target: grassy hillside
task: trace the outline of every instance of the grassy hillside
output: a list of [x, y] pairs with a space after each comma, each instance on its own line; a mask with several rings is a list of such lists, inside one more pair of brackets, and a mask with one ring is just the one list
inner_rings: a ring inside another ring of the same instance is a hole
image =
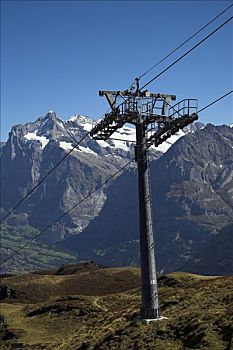
[[90, 263], [73, 265], [57, 270], [43, 271], [36, 273], [2, 278], [0, 293], [2, 299], [1, 312], [1, 349], [57, 349], [61, 350], [102, 349], [148, 349], [165, 350], [191, 349], [230, 350], [233, 346], [233, 277], [210, 277], [181, 273], [176, 273], [160, 276], [159, 281], [159, 294], [163, 319], [149, 324], [144, 324], [139, 320], [140, 294], [140, 276], [138, 268], [106, 268]]

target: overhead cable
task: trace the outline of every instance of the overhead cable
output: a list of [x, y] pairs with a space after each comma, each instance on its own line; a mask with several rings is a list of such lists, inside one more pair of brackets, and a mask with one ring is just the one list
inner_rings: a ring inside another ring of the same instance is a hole
[[220, 17], [233, 6], [233, 4], [232, 4], [229, 6], [212, 19], [206, 24], [184, 41], [163, 58], [161, 59], [153, 65], [142, 74], [139, 76], [139, 80], [140, 79], [146, 75], [156, 67], [163, 62], [174, 53], [182, 47], [192, 39], [206, 28], [211, 24], [217, 19]]
[[232, 90], [228, 92], [219, 98], [210, 103], [204, 107], [197, 111], [197, 113], [199, 113], [213, 105], [219, 101], [226, 97], [232, 93], [233, 93], [233, 90]]
[[187, 51], [172, 63], [158, 74], [145, 84], [140, 88], [143, 89], [150, 84], [177, 63], [191, 52], [204, 42], [214, 34], [228, 23], [233, 19], [233, 16], [232, 16], [229, 18], [223, 23], [209, 34], [190, 49]]

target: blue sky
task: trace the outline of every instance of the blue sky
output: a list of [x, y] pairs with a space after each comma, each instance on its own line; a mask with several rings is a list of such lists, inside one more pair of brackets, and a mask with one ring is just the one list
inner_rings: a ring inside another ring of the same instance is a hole
[[[1, 20], [1, 73], [2, 77], [1, 94], [1, 140], [6, 140], [12, 125], [25, 123], [34, 120], [52, 109], [65, 120], [74, 114], [87, 115], [97, 120], [108, 108], [105, 99], [98, 96], [98, 90], [115, 90], [126, 89], [134, 78], [143, 72], [229, 5], [231, 1], [19, 1], [2, 1]], [[154, 82], [147, 88], [153, 92], [177, 94], [177, 101], [186, 98], [198, 98], [200, 108], [232, 89], [233, 33], [232, 21], [207, 41]], [[233, 123], [232, 95], [200, 114], [200, 120], [205, 123], [224, 124]], [[228, 11], [204, 32], [144, 78], [141, 83], [145, 83], [231, 15], [233, 11]]]

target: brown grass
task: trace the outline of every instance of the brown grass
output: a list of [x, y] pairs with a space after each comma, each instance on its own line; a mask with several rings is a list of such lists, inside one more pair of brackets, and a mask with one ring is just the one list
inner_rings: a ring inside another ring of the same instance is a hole
[[17, 295], [17, 299], [6, 299], [2, 302], [1, 313], [4, 317], [7, 329], [15, 335], [12, 339], [1, 341], [1, 349], [10, 349], [12, 344], [23, 343], [24, 349], [56, 349], [61, 350], [94, 349], [142, 349], [171, 350], [191, 349], [230, 350], [233, 331], [233, 277], [206, 277], [183, 273], [175, 273], [159, 277], [159, 295], [162, 314], [166, 319], [145, 325], [138, 320], [140, 303], [140, 274], [137, 268], [103, 268], [83, 270], [69, 275], [42, 275], [30, 274], [3, 278], [4, 284], [15, 290]]

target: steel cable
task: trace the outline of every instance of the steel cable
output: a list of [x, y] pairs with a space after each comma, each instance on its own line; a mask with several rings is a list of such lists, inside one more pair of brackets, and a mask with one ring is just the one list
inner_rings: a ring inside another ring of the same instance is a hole
[[200, 45], [213, 35], [219, 30], [233, 19], [233, 16], [232, 16], [229, 18], [223, 23], [214, 30], [204, 38], [187, 51], [172, 63], [158, 74], [141, 87], [141, 89], [143, 89], [150, 84], [159, 77], [163, 74], [173, 66], [186, 56]]
[[233, 6], [233, 4], [232, 4], [229, 6], [212, 19], [206, 24], [184, 41], [163, 58], [157, 62], [143, 73], [143, 74], [140, 75], [139, 78], [140, 79], [146, 75], [151, 71], [157, 66], [163, 62], [174, 53], [182, 47], [192, 39], [206, 28], [211, 24], [217, 19], [220, 17]]

